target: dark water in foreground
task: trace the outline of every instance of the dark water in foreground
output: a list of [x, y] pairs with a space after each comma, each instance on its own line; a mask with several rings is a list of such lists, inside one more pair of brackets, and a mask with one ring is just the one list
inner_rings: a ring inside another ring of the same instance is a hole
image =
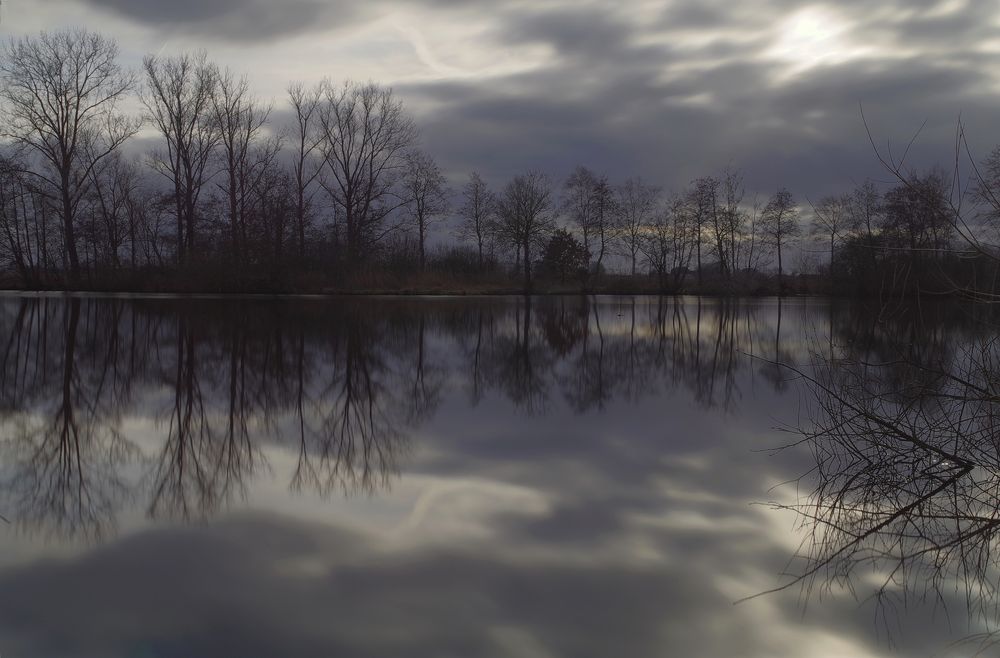
[[803, 388], [791, 373], [750, 355], [802, 365], [815, 353], [845, 350], [885, 359], [896, 350], [940, 360], [989, 329], [968, 308], [874, 314], [860, 306], [821, 301], [721, 300], [630, 298], [249, 300], [11, 297], [0, 300], [0, 511], [10, 522], [0, 525], [0, 656], [520, 656], [797, 656], [970, 655], [969, 646], [951, 644], [988, 628], [992, 613], [969, 612], [967, 590], [944, 583], [939, 596], [905, 596], [888, 607], [867, 597], [882, 568], [874, 561], [847, 587], [823, 580], [733, 605], [735, 601], [788, 582], [781, 574], [808, 534], [808, 518], [763, 503], [809, 502], [816, 455], [806, 446], [773, 452], [797, 438], [774, 427], [804, 423]]

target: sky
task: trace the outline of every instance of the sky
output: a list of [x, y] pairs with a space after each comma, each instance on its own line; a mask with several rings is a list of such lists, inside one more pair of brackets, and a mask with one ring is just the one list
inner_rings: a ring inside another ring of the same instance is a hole
[[962, 117], [976, 157], [983, 158], [1000, 139], [1000, 66], [1000, 13], [992, 0], [844, 0], [824, 3], [793, 0], [604, 0], [172, 0], [3, 0], [1, 29], [7, 36], [80, 25], [118, 39], [125, 64], [137, 67], [146, 53], [169, 54], [205, 48], [214, 61], [248, 75], [261, 99], [273, 101], [278, 120], [284, 111], [284, 90], [289, 81], [372, 80], [394, 87], [421, 127], [421, 142], [455, 182], [474, 169], [495, 183], [528, 169], [539, 169], [561, 181], [576, 164], [584, 164], [618, 181], [634, 175], [676, 192], [693, 178], [732, 167], [744, 170], [748, 191], [765, 196], [784, 185], [802, 202], [846, 190], [865, 179], [888, 180], [869, 143], [861, 108], [878, 145], [893, 144], [898, 153], [919, 129], [909, 160], [917, 169], [953, 159], [955, 126]]

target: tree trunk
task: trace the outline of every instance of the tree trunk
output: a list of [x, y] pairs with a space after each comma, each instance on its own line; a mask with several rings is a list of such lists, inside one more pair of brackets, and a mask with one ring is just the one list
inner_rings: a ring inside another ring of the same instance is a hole
[[425, 241], [426, 229], [424, 219], [418, 220], [419, 242], [419, 268], [422, 273], [425, 268]]
[[72, 280], [78, 281], [80, 277], [80, 268], [74, 229], [72, 211], [72, 203], [69, 192], [69, 172], [67, 171], [62, 174], [62, 196], [63, 224], [64, 238], [68, 255]]
[[780, 238], [777, 242], [778, 268], [778, 274], [779, 296], [784, 290], [783, 272], [782, 261], [782, 257], [781, 242]]
[[531, 276], [530, 253], [530, 241], [526, 238], [523, 245], [524, 257], [524, 284], [525, 292], [530, 291], [531, 285]]

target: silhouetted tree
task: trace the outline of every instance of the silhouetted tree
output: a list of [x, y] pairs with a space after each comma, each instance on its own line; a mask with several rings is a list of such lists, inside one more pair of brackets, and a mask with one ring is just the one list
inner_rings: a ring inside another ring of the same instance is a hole
[[144, 60], [146, 81], [141, 98], [147, 110], [147, 117], [166, 140], [166, 151], [153, 151], [149, 158], [153, 169], [165, 177], [171, 185], [176, 217], [176, 258], [179, 263], [195, 256], [199, 203], [204, 186], [211, 177], [210, 161], [220, 137], [218, 123], [212, 120], [212, 106], [217, 84], [217, 70], [208, 61], [205, 52], [163, 58], [148, 55]]
[[314, 193], [312, 187], [320, 172], [319, 162], [314, 161], [321, 139], [317, 124], [317, 113], [322, 91], [320, 86], [310, 89], [299, 83], [293, 83], [287, 88], [288, 97], [294, 113], [294, 122], [290, 137], [294, 146], [293, 169], [295, 184], [295, 214], [298, 257], [303, 260], [306, 255], [306, 229], [309, 222]]
[[424, 271], [426, 258], [426, 243], [428, 230], [432, 222], [439, 220], [447, 210], [449, 193], [446, 187], [446, 179], [431, 156], [421, 151], [414, 150], [406, 154], [406, 166], [402, 179], [402, 192], [404, 199], [404, 210], [410, 223], [416, 228], [419, 248], [419, 268]]
[[62, 221], [63, 239], [71, 275], [78, 279], [80, 267], [76, 236], [80, 205], [91, 186], [93, 169], [120, 148], [138, 129], [138, 124], [120, 112], [119, 106], [134, 85], [133, 76], [121, 68], [117, 60], [119, 51], [115, 42], [100, 35], [82, 30], [67, 30], [14, 39], [5, 45], [0, 61], [1, 93], [7, 120], [3, 131], [15, 144], [36, 159], [37, 168], [29, 169], [39, 187], [57, 210]]
[[542, 254], [542, 265], [548, 271], [558, 274], [561, 282], [565, 283], [567, 275], [577, 276], [585, 273], [589, 259], [589, 255], [586, 249], [574, 236], [564, 229], [556, 229], [546, 244]]
[[602, 269], [605, 256], [608, 250], [608, 244], [612, 236], [615, 205], [614, 191], [605, 176], [600, 176], [595, 182], [592, 194], [591, 207], [591, 217], [592, 231], [595, 235], [597, 241], [596, 252], [593, 262], [593, 268], [595, 272], [600, 273]]
[[[702, 246], [706, 238], [706, 234], [717, 221], [718, 207], [718, 191], [721, 184], [719, 180], [711, 175], [694, 180], [688, 192], [690, 206], [692, 210], [693, 225], [696, 238], [696, 258], [697, 278], [699, 287], [702, 283], [703, 262], [702, 257]], [[716, 251], [721, 252], [723, 248], [720, 241], [716, 246]], [[719, 266], [724, 267], [724, 261]], [[720, 233], [717, 237], [721, 237]]]
[[54, 265], [49, 259], [54, 248], [50, 243], [60, 231], [44, 195], [31, 182], [31, 178], [23, 164], [11, 159], [0, 159], [0, 228], [3, 238], [0, 242], [0, 251], [13, 266], [22, 280], [30, 284], [40, 281], [44, 275]]
[[954, 231], [948, 197], [950, 184], [942, 171], [932, 171], [923, 176], [912, 175], [909, 179], [886, 192], [884, 199], [882, 233], [893, 247], [909, 249], [912, 256], [931, 255], [951, 247]]
[[600, 221], [598, 190], [600, 179], [590, 170], [583, 166], [577, 166], [571, 173], [564, 183], [561, 204], [562, 211], [580, 230], [582, 237], [584, 249], [590, 254], [590, 242], [592, 234], [600, 231], [599, 225]]
[[507, 184], [498, 200], [498, 232], [504, 241], [519, 250], [523, 260], [523, 280], [526, 292], [531, 286], [531, 249], [532, 245], [541, 246], [554, 225], [554, 205], [552, 188], [547, 178], [539, 172], [531, 171], [513, 179]]
[[748, 224], [750, 217], [742, 205], [745, 192], [742, 173], [734, 169], [727, 169], [720, 182], [720, 202], [715, 211], [711, 228], [717, 245], [717, 255], [722, 265], [723, 272], [731, 276], [741, 269], [741, 256], [745, 249], [752, 248], [755, 236], [747, 234]]
[[694, 234], [692, 215], [684, 197], [675, 195], [668, 202], [654, 217], [647, 229], [641, 244], [641, 250], [650, 269], [656, 274], [660, 291], [666, 291], [669, 279], [673, 274], [672, 282], [674, 290], [679, 290], [689, 268], [697, 240]]
[[476, 244], [479, 270], [482, 270], [484, 265], [484, 249], [487, 243], [494, 238], [496, 217], [497, 201], [496, 196], [489, 188], [478, 172], [472, 172], [462, 192], [462, 203], [459, 208], [460, 221], [457, 232], [460, 238], [470, 240]]
[[393, 191], [405, 169], [407, 151], [417, 135], [414, 124], [391, 89], [374, 84], [347, 83], [338, 87], [327, 82], [324, 87], [319, 109], [319, 124], [321, 132], [320, 152], [325, 166], [319, 181], [335, 206], [337, 219], [341, 226], [346, 249], [346, 260], [349, 265], [360, 264], [387, 233], [384, 221], [400, 204]]
[[640, 178], [632, 178], [616, 188], [615, 207], [615, 236], [623, 254], [629, 259], [631, 276], [636, 276], [638, 258], [641, 251], [646, 226], [655, 214], [660, 188], [644, 184]]
[[762, 216], [762, 230], [764, 238], [776, 251], [778, 263], [778, 271], [779, 287], [783, 287], [783, 249], [800, 234], [801, 230], [798, 221], [798, 211], [791, 193], [786, 189], [782, 188], [771, 197], [764, 209]]
[[829, 260], [831, 268], [834, 260], [834, 252], [837, 242], [848, 230], [850, 222], [850, 199], [846, 197], [829, 196], [823, 198], [813, 209], [813, 217], [812, 232], [829, 240]]
[[138, 217], [134, 211], [139, 194], [140, 170], [136, 163], [123, 157], [121, 153], [116, 153], [91, 170], [92, 188], [88, 196], [90, 214], [92, 218], [92, 232], [95, 243], [95, 253], [100, 250], [104, 264], [117, 268], [121, 266], [121, 249], [125, 242], [129, 242], [130, 261], [134, 268], [135, 262]]
[[[269, 169], [279, 151], [280, 140], [266, 135], [266, 127], [271, 107], [259, 104], [252, 98], [247, 77], [238, 77], [229, 70], [216, 73], [215, 93], [211, 95], [211, 113], [219, 139], [219, 159], [221, 163], [221, 174], [215, 183], [224, 196], [229, 222], [229, 235], [231, 255], [237, 263], [243, 264], [247, 256], [250, 218], [254, 201], [261, 191]], [[283, 233], [269, 236], [273, 239], [283, 240]]]

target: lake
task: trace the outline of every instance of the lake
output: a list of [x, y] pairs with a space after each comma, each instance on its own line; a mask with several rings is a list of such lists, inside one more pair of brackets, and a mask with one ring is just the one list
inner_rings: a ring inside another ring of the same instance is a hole
[[[912, 309], [814, 299], [754, 300], [636, 297], [234, 299], [24, 296], [0, 299], [0, 515], [0, 654], [13, 657], [172, 656], [566, 656], [954, 656], [996, 652], [990, 634], [998, 617], [990, 505], [999, 489], [988, 462], [997, 445], [949, 451], [946, 427], [924, 452], [873, 441], [885, 421], [850, 405], [844, 366], [878, 368], [892, 393], [880, 412], [909, 413], [928, 397], [935, 369], [953, 367], [996, 331], [983, 307], [928, 303]], [[798, 432], [841, 431], [837, 413], [876, 428], [832, 443]], [[983, 521], [973, 534], [953, 527]]]

